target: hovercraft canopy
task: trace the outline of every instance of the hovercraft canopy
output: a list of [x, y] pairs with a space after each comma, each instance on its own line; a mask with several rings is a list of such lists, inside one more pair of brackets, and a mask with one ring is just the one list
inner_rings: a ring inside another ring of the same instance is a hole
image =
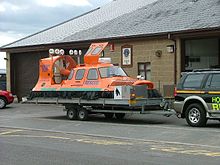
[[105, 48], [108, 44], [108, 42], [103, 42], [105, 43], [95, 43], [91, 44], [91, 45], [86, 53], [84, 57], [84, 63], [87, 64], [98, 64], [99, 62], [100, 55]]

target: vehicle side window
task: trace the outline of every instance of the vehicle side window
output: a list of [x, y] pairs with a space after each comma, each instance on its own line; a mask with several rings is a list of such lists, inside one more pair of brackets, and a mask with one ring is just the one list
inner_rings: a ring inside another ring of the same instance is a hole
[[[220, 74], [213, 74], [212, 77], [210, 85], [210, 88], [220, 88]], [[210, 77], [211, 77], [211, 76], [210, 75]]]
[[109, 67], [102, 67], [104, 68], [99, 68], [99, 70], [101, 78], [106, 78], [110, 77], [110, 71]]
[[72, 69], [68, 77], [68, 80], [71, 80], [72, 79], [74, 74], [74, 70]]
[[199, 88], [201, 86], [203, 78], [204, 78], [205, 74], [190, 74], [192, 75], [188, 75], [185, 80], [183, 84], [183, 88]]
[[90, 80], [97, 80], [98, 78], [98, 73], [96, 69], [90, 69], [88, 75], [87, 79]]
[[82, 80], [84, 76], [85, 70], [86, 69], [79, 69], [76, 74], [75, 79], [78, 80]]

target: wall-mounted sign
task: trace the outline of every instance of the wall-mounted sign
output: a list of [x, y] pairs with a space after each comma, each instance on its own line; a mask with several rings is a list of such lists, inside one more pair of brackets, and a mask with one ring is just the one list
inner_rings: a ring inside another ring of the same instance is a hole
[[121, 52], [121, 65], [124, 67], [132, 67], [133, 58], [132, 60], [133, 53], [132, 46], [130, 45], [124, 45], [123, 47], [122, 45]]
[[109, 46], [110, 50], [109, 48], [110, 52], [114, 52], [115, 50], [115, 48], [114, 43], [110, 43]]

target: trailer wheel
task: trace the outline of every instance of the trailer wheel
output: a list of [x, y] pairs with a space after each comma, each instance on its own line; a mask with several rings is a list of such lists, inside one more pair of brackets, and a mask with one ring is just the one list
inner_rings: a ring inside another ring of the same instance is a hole
[[67, 118], [71, 120], [73, 120], [77, 118], [77, 110], [75, 109], [69, 109], [67, 112]]
[[117, 119], [121, 120], [124, 119], [125, 115], [125, 113], [116, 113], [115, 115]]
[[78, 119], [82, 121], [84, 121], [88, 119], [88, 111], [84, 109], [80, 109], [78, 112]]
[[104, 113], [105, 118], [108, 119], [112, 119], [114, 115], [114, 113]]

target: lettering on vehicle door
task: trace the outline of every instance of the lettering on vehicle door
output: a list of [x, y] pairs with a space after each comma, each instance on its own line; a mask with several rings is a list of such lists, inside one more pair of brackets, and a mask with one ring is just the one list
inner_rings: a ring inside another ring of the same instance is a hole
[[218, 97], [212, 97], [212, 104], [211, 107], [212, 105], [212, 110], [219, 111], [220, 109], [220, 96], [216, 96]]

